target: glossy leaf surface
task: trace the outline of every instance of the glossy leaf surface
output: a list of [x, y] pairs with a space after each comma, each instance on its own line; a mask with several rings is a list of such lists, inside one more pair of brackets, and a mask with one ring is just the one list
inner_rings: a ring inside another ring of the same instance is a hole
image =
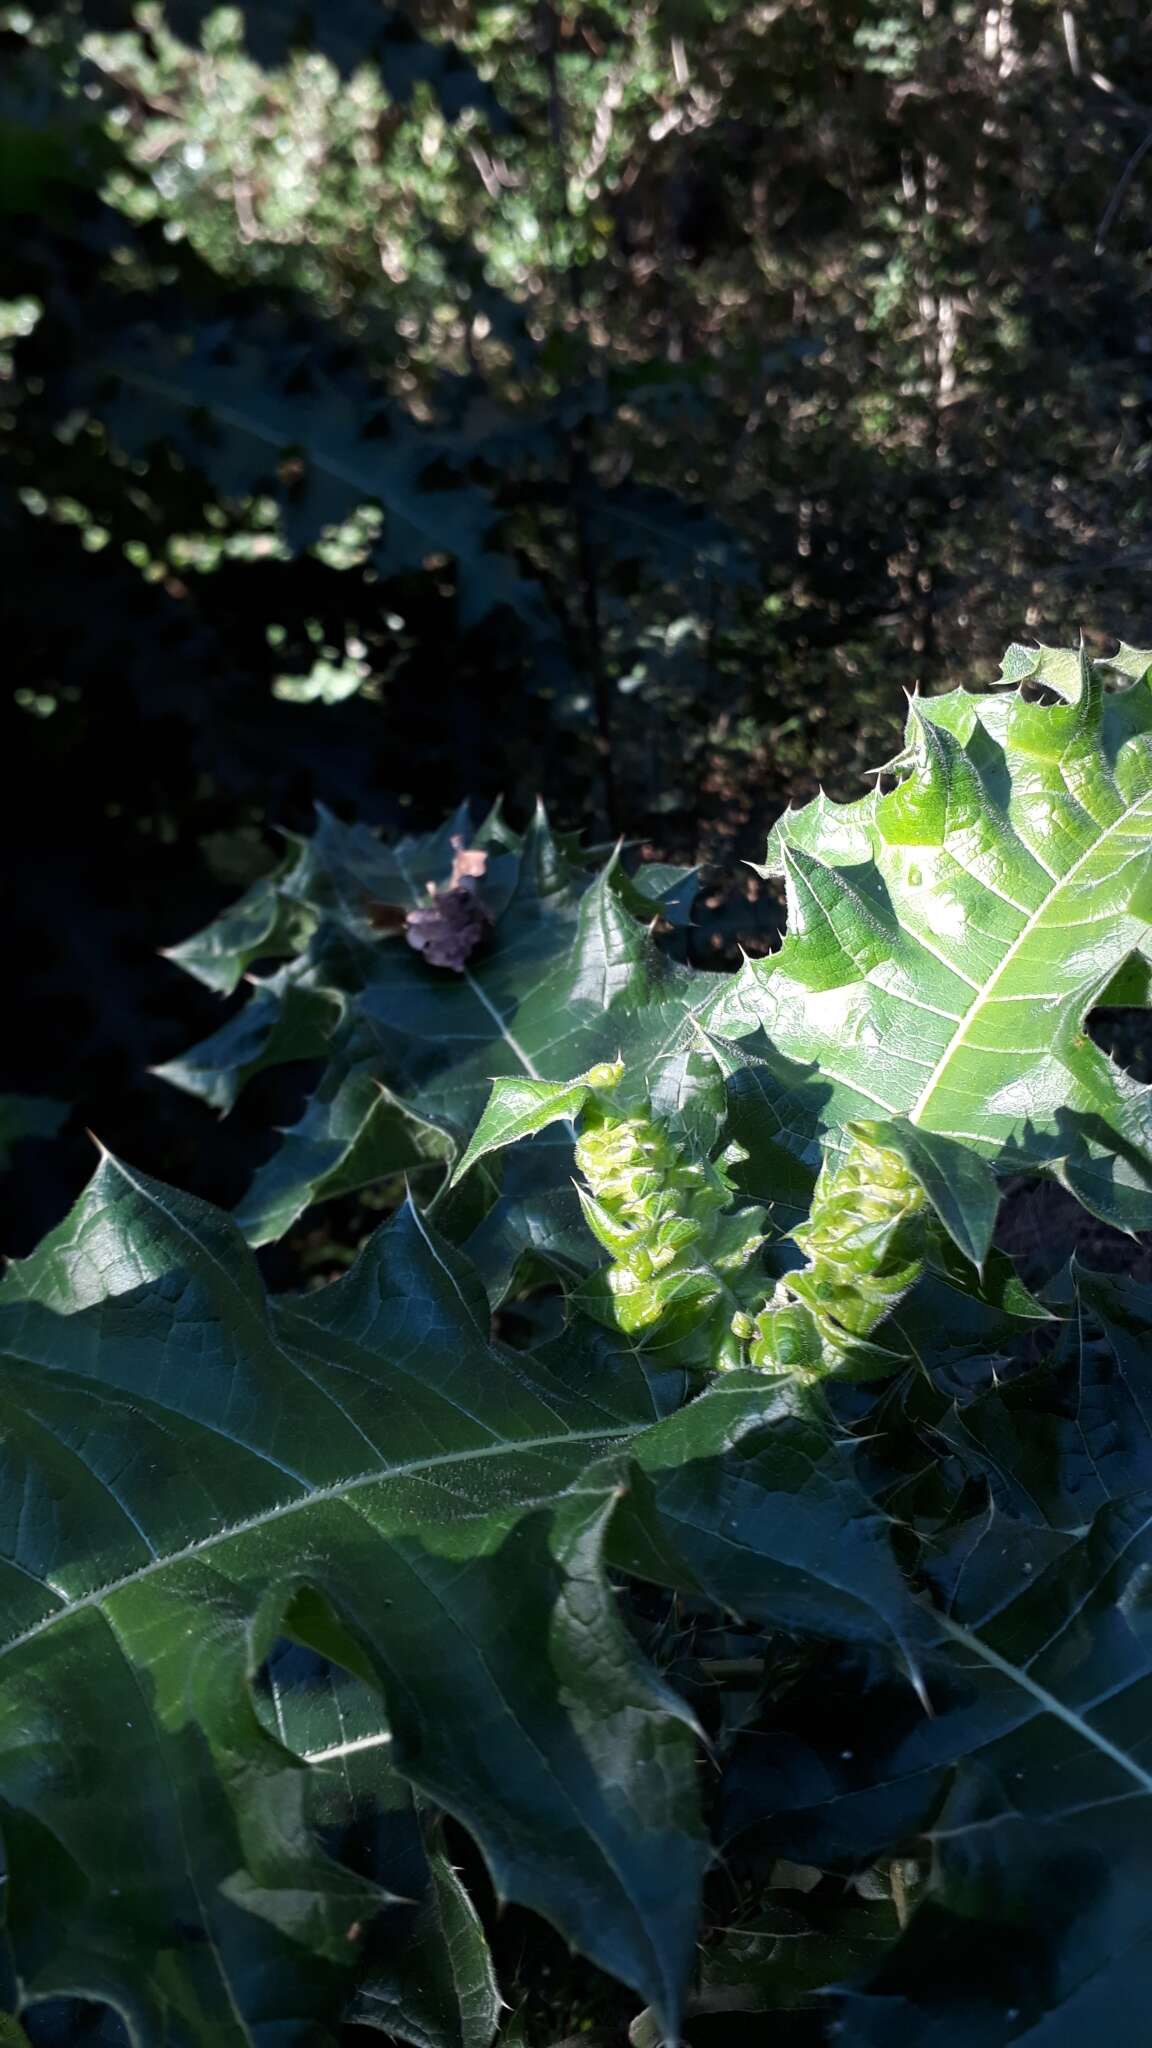
[[1005, 698], [964, 694], [913, 701], [897, 786], [842, 807], [820, 798], [775, 827], [764, 872], [784, 878], [790, 930], [778, 954], [748, 965], [709, 1021], [732, 1037], [756, 1029], [824, 1095], [819, 1120], [834, 1129], [857, 1117], [906, 1117], [922, 1130], [971, 1145], [1002, 1167], [1048, 1166], [1099, 1216], [1135, 1228], [1152, 1223], [1150, 1091], [1127, 1077], [1086, 1036], [1085, 1020], [1131, 957], [1147, 953], [1152, 915], [1152, 691], [1146, 674], [1107, 694], [1102, 667], [1079, 663], [1074, 701], [1046, 705], [1016, 691]]
[[[527, 1364], [491, 1345], [483, 1290], [410, 1209], [376, 1238], [344, 1282], [296, 1302], [268, 1304], [248, 1251], [230, 1221], [107, 1160], [68, 1223], [4, 1283], [7, 1401], [4, 1698], [0, 1753], [13, 1953], [28, 1998], [76, 1988], [110, 2002], [146, 2042], [321, 2041], [339, 2014], [361, 1935], [384, 1902], [376, 1887], [322, 1855], [308, 1828], [307, 1773], [256, 1714], [252, 1686], [284, 1633], [346, 1666], [385, 1701], [393, 1766], [476, 1833], [500, 1891], [552, 1916], [571, 1938], [672, 2012], [689, 1950], [702, 1845], [695, 1816], [693, 1738], [684, 1712], [628, 1643], [600, 1562], [616, 1484], [565, 1493], [590, 1462], [626, 1445], [653, 1412], [641, 1377], [624, 1366], [573, 1374], [564, 1355]], [[61, 1906], [68, 1920], [67, 1957], [58, 1950]]]
[[[308, 1202], [464, 1152], [497, 1075], [523, 1086], [525, 1096], [627, 1050], [638, 1069], [674, 1085], [675, 1054], [686, 1060], [692, 1037], [690, 1011], [715, 991], [719, 977], [695, 976], [666, 958], [623, 897], [649, 913], [662, 899], [623, 888], [614, 862], [593, 879], [572, 862], [541, 816], [521, 843], [480, 834], [475, 843], [490, 850], [481, 892], [493, 915], [492, 933], [459, 975], [431, 966], [379, 921], [382, 908], [402, 914], [426, 900], [427, 884], [444, 879], [465, 820], [456, 817], [438, 833], [388, 848], [370, 834], [322, 815], [318, 833], [301, 847], [295, 866], [251, 895], [242, 920], [235, 912], [179, 949], [182, 960], [223, 988], [237, 952], [247, 958], [252, 928], [284, 930], [290, 914], [312, 925], [303, 953], [265, 984], [219, 1034], [163, 1069], [166, 1077], [224, 1107], [262, 1066], [323, 1053], [326, 1061], [319, 1088], [273, 1158], [258, 1173], [237, 1214], [250, 1240], [260, 1244], [281, 1235]], [[529, 1244], [579, 1270], [585, 1238], [573, 1189], [570, 1135], [543, 1129], [528, 1161], [484, 1184], [463, 1236], [470, 1238], [496, 1295]], [[660, 880], [682, 894], [683, 875]]]

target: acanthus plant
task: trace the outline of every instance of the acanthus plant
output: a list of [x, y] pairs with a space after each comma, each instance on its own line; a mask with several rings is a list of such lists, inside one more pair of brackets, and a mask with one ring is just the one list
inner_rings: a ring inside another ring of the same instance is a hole
[[[806, 1264], [782, 1271], [769, 1292], [765, 1264], [758, 1256], [767, 1239], [767, 1215], [755, 1203], [733, 1207], [733, 1183], [716, 1162], [698, 1157], [653, 1116], [650, 1108], [620, 1111], [611, 1097], [625, 1075], [623, 1061], [603, 1064], [570, 1084], [500, 1082], [457, 1170], [458, 1177], [485, 1154], [579, 1112], [574, 1159], [585, 1180], [576, 1189], [586, 1225], [610, 1259], [590, 1274], [576, 1297], [582, 1309], [614, 1330], [672, 1355], [683, 1368], [711, 1374], [746, 1367], [811, 1380], [832, 1372], [868, 1379], [891, 1370], [899, 1355], [867, 1341], [871, 1330], [891, 1317], [922, 1276], [932, 1235], [943, 1254], [945, 1232], [934, 1232], [919, 1159], [902, 1128], [860, 1121], [845, 1126], [843, 1152], [828, 1153], [812, 1193], [809, 1218], [791, 1237]], [[934, 1163], [952, 1165], [972, 1204], [964, 1224], [988, 1225], [996, 1209], [986, 1174], [944, 1141]]]
[[[262, 1063], [320, 1057], [320, 1089], [234, 1219], [105, 1159], [72, 1215], [0, 1289], [5, 1349], [0, 1812], [7, 1867], [4, 1996], [10, 2039], [65, 2040], [80, 1998], [106, 2009], [99, 2038], [144, 2048], [323, 2043], [364, 2025], [426, 2048], [548, 2041], [513, 1975], [498, 1991], [486, 1942], [498, 1920], [452, 1865], [452, 1828], [470, 1834], [498, 1898], [528, 1905], [649, 2008], [636, 2039], [746, 2023], [786, 2042], [1060, 2044], [1141, 2025], [1152, 1968], [1148, 1732], [1152, 1701], [1152, 1293], [1130, 1276], [1071, 1264], [1028, 1287], [993, 1239], [1002, 1177], [1047, 1173], [1109, 1226], [1152, 1227], [1151, 1096], [1093, 1042], [1089, 1011], [1147, 1006], [1152, 884], [1152, 656], [1126, 647], [1110, 662], [1013, 649], [1000, 692], [917, 700], [888, 783], [854, 805], [813, 804], [777, 825], [764, 868], [785, 880], [790, 931], [777, 953], [726, 978], [681, 966], [651, 928], [686, 916], [686, 877], [588, 866], [539, 819], [522, 840], [496, 815], [473, 836], [477, 945], [437, 967], [395, 929], [449, 876], [463, 822], [392, 849], [332, 821], [179, 958], [221, 990], [277, 957], [246, 1007], [172, 1073], [223, 1107]], [[302, 1296], [268, 1298], [253, 1253], [314, 1199], [407, 1171], [413, 1192], [338, 1281]]]

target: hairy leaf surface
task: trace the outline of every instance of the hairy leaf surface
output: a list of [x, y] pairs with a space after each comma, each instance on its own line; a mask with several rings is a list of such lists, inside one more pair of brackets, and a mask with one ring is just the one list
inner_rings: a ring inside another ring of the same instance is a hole
[[120, 2010], [144, 2042], [320, 2041], [339, 2013], [361, 1936], [383, 1902], [375, 1886], [323, 1856], [308, 1831], [307, 1772], [257, 1715], [252, 1685], [284, 1633], [343, 1665], [383, 1697], [395, 1767], [476, 1833], [500, 1891], [550, 1915], [578, 1945], [673, 2013], [691, 1942], [702, 1845], [695, 1813], [691, 1732], [683, 1711], [629, 1645], [600, 1562], [615, 1480], [568, 1491], [589, 1463], [627, 1445], [653, 1411], [641, 1376], [598, 1351], [591, 1371], [565, 1354], [528, 1363], [489, 1343], [483, 1290], [410, 1209], [375, 1239], [347, 1280], [299, 1301], [269, 1304], [245, 1246], [228, 1219], [106, 1160], [72, 1218], [4, 1283], [6, 1378], [3, 1704], [0, 1761], [13, 1959], [27, 1998], [82, 1988]]

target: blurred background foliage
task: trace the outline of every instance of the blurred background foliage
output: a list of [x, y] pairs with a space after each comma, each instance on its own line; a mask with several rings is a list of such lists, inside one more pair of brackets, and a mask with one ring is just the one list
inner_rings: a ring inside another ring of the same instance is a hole
[[[64, 1138], [20, 1137], [43, 1152], [2, 1241], [20, 1251], [54, 1220], [89, 1169], [83, 1122], [140, 1164], [227, 1203], [239, 1192], [284, 1101], [257, 1087], [228, 1125], [144, 1073], [220, 1022], [218, 1004], [158, 956], [276, 859], [276, 828], [308, 829], [315, 799], [393, 830], [436, 823], [462, 796], [503, 797], [517, 823], [543, 788], [561, 824], [725, 870], [761, 849], [775, 811], [823, 783], [843, 796], [892, 751], [905, 688], [991, 677], [1006, 641], [1116, 629], [1147, 643], [1152, 372], [1152, 36], [1133, 0], [648, 0], [565, 6], [456, 0], [259, 0], [220, 10], [200, 0], [30, 0], [0, 9], [0, 639], [4, 651], [5, 905], [23, 987], [0, 1088], [68, 1100]], [[775, 913], [737, 883], [701, 944], [762, 939]]]

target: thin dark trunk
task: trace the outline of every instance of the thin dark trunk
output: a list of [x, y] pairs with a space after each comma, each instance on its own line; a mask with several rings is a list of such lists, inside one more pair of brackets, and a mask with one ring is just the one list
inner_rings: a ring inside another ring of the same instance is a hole
[[588, 668], [591, 683], [597, 728], [596, 743], [600, 757], [603, 794], [610, 830], [616, 835], [622, 830], [615, 773], [610, 680], [604, 659], [595, 558], [588, 527], [587, 507], [584, 501], [584, 488], [587, 478], [587, 456], [583, 446], [575, 444], [570, 465], [570, 481], [573, 497], [581, 593], [581, 604]]
[[[622, 828], [615, 771], [611, 684], [604, 656], [597, 561], [588, 522], [588, 488], [592, 473], [589, 425], [584, 421], [573, 432], [569, 462], [569, 486], [577, 562], [585, 663], [593, 702], [604, 805], [610, 830], [617, 834]], [[539, 37], [548, 77], [549, 113], [556, 186], [556, 216], [568, 222], [566, 111], [560, 85], [558, 62], [558, 21], [554, 7], [544, 0], [538, 9]], [[573, 320], [583, 328], [585, 320], [582, 272], [574, 261], [566, 272]]]

